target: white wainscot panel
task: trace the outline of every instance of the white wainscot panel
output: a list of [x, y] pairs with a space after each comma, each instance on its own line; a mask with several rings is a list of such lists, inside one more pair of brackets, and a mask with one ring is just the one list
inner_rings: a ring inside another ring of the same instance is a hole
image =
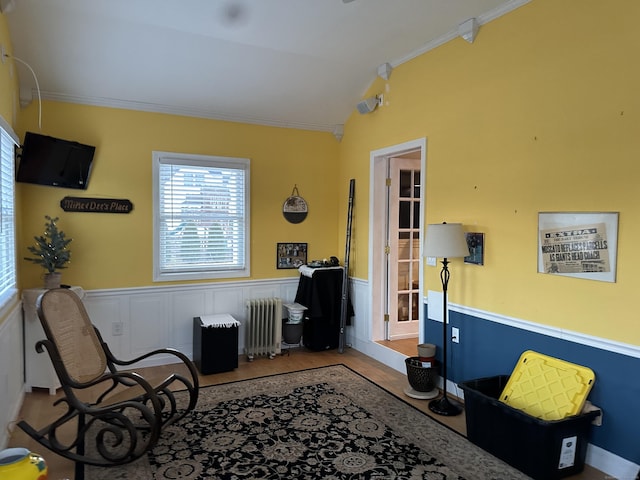
[[284, 300], [285, 303], [293, 303], [296, 295], [298, 286], [296, 282], [295, 284], [283, 285], [281, 291], [280, 297]]
[[172, 294], [172, 313], [170, 322], [172, 333], [168, 346], [178, 349], [187, 355], [191, 357], [193, 345], [193, 318], [198, 317], [207, 313], [207, 292], [203, 290], [192, 292], [176, 292]]
[[352, 321], [352, 325], [350, 329], [350, 341], [352, 346], [356, 349], [362, 351], [366, 350], [365, 346], [371, 343], [371, 315], [369, 309], [371, 303], [369, 299], [369, 287], [367, 282], [357, 279], [351, 279], [351, 299], [353, 306], [355, 315]]
[[243, 290], [238, 288], [226, 288], [212, 291], [211, 300], [212, 303], [206, 313], [211, 314], [215, 314], [228, 313], [238, 320], [242, 321], [245, 317], [245, 308], [243, 304]]
[[[93, 325], [97, 327], [103, 339], [107, 344], [114, 355], [118, 358], [125, 360], [129, 358], [128, 354], [130, 351], [130, 335], [125, 335], [125, 322], [122, 315], [124, 310], [122, 304], [128, 300], [124, 297], [86, 297], [83, 301]], [[112, 333], [118, 333], [118, 327], [123, 334], [115, 336]]]
[[10, 426], [18, 416], [23, 399], [24, 393], [23, 364], [23, 349], [22, 312], [19, 303], [12, 309], [0, 324], [0, 406], [0, 451], [7, 446], [11, 429]]
[[[133, 296], [129, 300], [129, 306], [130, 318], [129, 325], [131, 341], [130, 353], [134, 356], [138, 356], [149, 352], [153, 350], [166, 347], [170, 344], [168, 322], [169, 311], [168, 306], [169, 296], [165, 294], [142, 294]], [[125, 335], [127, 331], [125, 324]]]
[[245, 290], [245, 298], [249, 299], [268, 298], [279, 297], [281, 288], [277, 285], [273, 284], [274, 285], [254, 285], [250, 287]]
[[244, 351], [246, 324], [246, 308], [244, 299], [246, 292], [243, 289], [231, 288], [227, 289], [214, 291], [212, 297], [212, 306], [210, 313], [218, 314], [221, 313], [230, 313], [236, 320], [240, 321], [240, 325], [238, 329], [238, 353], [240, 354]]

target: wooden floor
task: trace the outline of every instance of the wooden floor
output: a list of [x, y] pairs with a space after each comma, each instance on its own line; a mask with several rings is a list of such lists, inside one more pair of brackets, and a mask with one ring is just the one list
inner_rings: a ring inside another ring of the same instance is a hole
[[390, 340], [383, 340], [376, 342], [382, 345], [411, 357], [418, 355], [417, 348], [418, 343], [419, 343], [417, 338], [408, 338], [410, 339]]
[[[296, 348], [288, 351], [282, 355], [270, 360], [266, 358], [259, 358], [249, 363], [244, 356], [240, 356], [238, 368], [230, 372], [201, 376], [200, 381], [203, 386], [280, 373], [341, 363], [346, 365], [430, 415], [426, 401], [412, 399], [404, 394], [404, 389], [408, 387], [406, 376], [352, 349], [347, 349], [341, 354], [336, 350], [312, 352], [302, 348]], [[73, 463], [43, 449], [17, 427], [13, 430], [8, 447], [24, 447], [44, 455], [49, 467], [49, 480], [74, 479], [74, 468]], [[21, 411], [19, 420], [24, 419], [37, 428], [44, 426], [53, 418], [52, 402], [62, 394], [59, 390], [56, 396], [49, 395], [47, 390], [38, 390], [27, 394]], [[436, 416], [437, 420], [464, 434], [466, 430], [464, 414], [454, 417]], [[587, 466], [582, 474], [566, 478], [576, 480], [602, 480], [611, 478], [600, 472]], [[150, 369], [157, 373], [171, 369], [167, 366]], [[413, 351], [409, 351], [407, 355], [416, 356], [415, 340], [413, 340]], [[145, 374], [144, 368], [139, 372]]]

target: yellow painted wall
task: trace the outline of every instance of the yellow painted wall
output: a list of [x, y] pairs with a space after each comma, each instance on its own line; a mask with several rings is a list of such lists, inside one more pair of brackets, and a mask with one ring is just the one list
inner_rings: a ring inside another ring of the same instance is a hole
[[[5, 58], [0, 64], [0, 114], [12, 127], [15, 123], [18, 101], [18, 95], [17, 78], [14, 67], [13, 62]], [[5, 54], [12, 55], [12, 48], [9, 31], [7, 26], [5, 14], [0, 13], [0, 45], [4, 47]]]
[[[384, 92], [386, 105], [369, 115], [353, 114], [347, 122], [340, 150], [343, 182], [355, 175], [358, 184], [354, 247], [358, 261], [353, 263], [355, 277], [367, 278], [369, 152], [422, 137], [427, 137], [426, 223], [462, 222], [467, 230], [486, 233], [485, 265], [480, 267], [453, 260], [450, 301], [483, 310], [633, 344], [640, 344], [640, 330], [632, 304], [639, 287], [640, 250], [635, 246], [640, 234], [638, 186], [640, 175], [640, 37], [637, 32], [640, 2], [625, 0], [536, 0], [480, 28], [474, 44], [458, 38], [395, 69], [387, 83], [378, 78], [368, 94]], [[537, 273], [537, 214], [542, 211], [620, 211], [616, 284]], [[438, 268], [426, 267], [426, 290], [441, 290]]]
[[[18, 183], [17, 191], [23, 205], [18, 243], [23, 258], [27, 253], [26, 246], [44, 229], [44, 215], [60, 216], [59, 226], [71, 239], [72, 262], [63, 272], [63, 283], [82, 285], [86, 289], [134, 287], [152, 285], [152, 150], [251, 158], [251, 279], [297, 276], [297, 270], [276, 270], [276, 242], [307, 242], [309, 259], [341, 255], [336, 249], [337, 186], [334, 180], [338, 155], [338, 142], [330, 133], [295, 130], [55, 102], [44, 101], [42, 112], [42, 133], [97, 146], [88, 189], [84, 191]], [[59, 201], [66, 196], [124, 198], [132, 201], [135, 210], [129, 214], [103, 214], [63, 212]], [[292, 192], [294, 184], [309, 204], [308, 218], [300, 224], [287, 223], [282, 214], [283, 203]], [[42, 268], [20, 259], [21, 288], [42, 285]], [[22, 139], [26, 130], [38, 132], [37, 105], [35, 101], [21, 113], [18, 132]]]

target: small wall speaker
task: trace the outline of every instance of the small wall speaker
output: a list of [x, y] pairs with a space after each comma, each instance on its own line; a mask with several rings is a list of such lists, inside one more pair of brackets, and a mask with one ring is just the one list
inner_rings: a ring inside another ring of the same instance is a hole
[[378, 101], [377, 97], [370, 97], [358, 103], [357, 106], [358, 112], [361, 114], [366, 114], [371, 112], [375, 110], [378, 105]]

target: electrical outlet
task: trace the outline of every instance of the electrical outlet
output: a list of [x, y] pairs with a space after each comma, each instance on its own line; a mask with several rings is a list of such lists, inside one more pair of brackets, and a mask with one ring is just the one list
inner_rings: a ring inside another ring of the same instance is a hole
[[455, 327], [452, 327], [452, 342], [455, 343], [460, 343], [460, 333], [459, 328]]
[[437, 263], [436, 257], [427, 257], [426, 264], [429, 266], [436, 266], [436, 261]]
[[119, 336], [123, 335], [123, 322], [113, 322], [112, 325], [112, 336]]

